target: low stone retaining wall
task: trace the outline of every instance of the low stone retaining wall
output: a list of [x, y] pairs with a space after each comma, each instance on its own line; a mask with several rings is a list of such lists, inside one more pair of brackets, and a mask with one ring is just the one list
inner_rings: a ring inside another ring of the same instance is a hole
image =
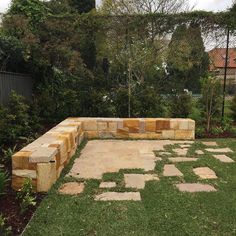
[[161, 139], [184, 140], [193, 140], [195, 137], [195, 121], [188, 119], [143, 119], [139, 118], [135, 119], [105, 118], [68, 118], [39, 138], [12, 156], [12, 188], [19, 191], [26, 178], [31, 178], [36, 192], [47, 192], [59, 177], [62, 171], [76, 151], [78, 145], [80, 145], [84, 138], [90, 139], [97, 138], [105, 139], [106, 138], [120, 138], [143, 139]]

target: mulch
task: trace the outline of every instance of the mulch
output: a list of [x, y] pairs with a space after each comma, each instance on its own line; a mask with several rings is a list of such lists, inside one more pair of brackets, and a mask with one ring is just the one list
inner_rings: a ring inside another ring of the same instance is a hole
[[6, 225], [12, 227], [12, 236], [16, 236], [21, 234], [26, 226], [30, 220], [33, 214], [45, 196], [45, 195], [41, 194], [37, 194], [35, 195], [37, 204], [35, 205], [37, 206], [31, 207], [24, 215], [20, 214], [20, 203], [18, 199], [17, 198], [17, 193], [9, 186], [6, 191], [6, 194], [0, 196], [0, 212], [6, 220]]

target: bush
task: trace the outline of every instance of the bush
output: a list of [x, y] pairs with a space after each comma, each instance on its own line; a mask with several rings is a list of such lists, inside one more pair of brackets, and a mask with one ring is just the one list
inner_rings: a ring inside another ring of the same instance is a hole
[[175, 94], [170, 97], [170, 101], [169, 106], [170, 116], [174, 118], [187, 118], [190, 114], [192, 110], [192, 96], [186, 92], [184, 92], [180, 94]]
[[6, 219], [2, 216], [4, 215], [0, 214], [0, 235], [2, 236], [6, 236], [11, 235], [11, 227], [8, 227], [6, 224]]
[[7, 172], [4, 172], [0, 170], [0, 195], [3, 195], [5, 192], [6, 187], [9, 181], [9, 178]]
[[236, 94], [233, 98], [232, 102], [231, 100], [231, 104], [230, 108], [232, 112], [232, 117], [235, 122], [236, 120]]
[[36, 199], [33, 194], [33, 188], [31, 179], [26, 179], [22, 187], [17, 194], [17, 198], [21, 201], [20, 206], [21, 210], [21, 214], [23, 214], [31, 208], [29, 207], [35, 206], [36, 204]]

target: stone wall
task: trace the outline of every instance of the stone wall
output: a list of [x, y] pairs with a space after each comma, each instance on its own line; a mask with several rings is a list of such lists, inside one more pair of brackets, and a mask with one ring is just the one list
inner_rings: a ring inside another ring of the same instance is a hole
[[188, 119], [141, 119], [99, 118], [68, 118], [42, 136], [12, 156], [12, 185], [13, 189], [18, 190], [21, 188], [23, 183], [26, 178], [31, 178], [36, 192], [47, 192], [59, 177], [62, 171], [76, 151], [77, 147], [85, 139], [101, 138], [142, 139], [161, 139], [184, 140], [193, 140], [195, 137], [195, 121]]

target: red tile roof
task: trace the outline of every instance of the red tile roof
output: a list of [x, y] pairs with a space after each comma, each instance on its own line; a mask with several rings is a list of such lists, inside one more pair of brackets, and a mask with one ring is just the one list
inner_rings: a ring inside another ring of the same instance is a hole
[[[224, 68], [225, 66], [226, 48], [215, 48], [208, 52], [209, 53], [210, 61], [210, 70], [213, 70], [219, 68]], [[236, 48], [230, 48], [229, 51], [229, 55], [228, 68], [236, 68]]]

